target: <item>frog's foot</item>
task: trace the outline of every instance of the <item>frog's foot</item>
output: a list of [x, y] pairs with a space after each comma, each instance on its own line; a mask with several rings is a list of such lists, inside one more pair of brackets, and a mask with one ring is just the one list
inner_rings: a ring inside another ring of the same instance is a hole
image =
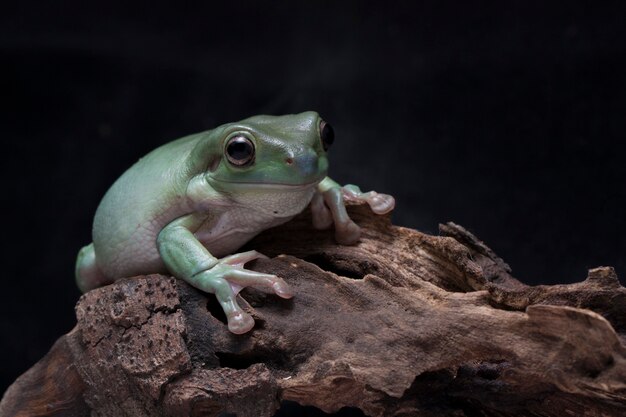
[[234, 254], [221, 259], [220, 264], [231, 266], [234, 270], [228, 280], [233, 291], [236, 295], [244, 288], [248, 286], [258, 286], [271, 289], [279, 296], [283, 298], [291, 298], [293, 294], [287, 283], [282, 279], [274, 275], [261, 273], [244, 269], [245, 264], [255, 259], [267, 259], [266, 256], [256, 251], [251, 251]]
[[365, 202], [369, 205], [373, 212], [380, 215], [387, 213], [394, 209], [395, 205], [395, 200], [392, 196], [375, 192], [376, 191], [362, 192], [357, 185], [348, 184], [342, 187], [344, 201], [354, 201]]
[[335, 229], [335, 238], [339, 244], [349, 245], [356, 243], [360, 237], [361, 232], [359, 226], [351, 220], [347, 213], [344, 202], [342, 187], [333, 187], [321, 193], [321, 199], [316, 196], [313, 200], [311, 205], [313, 213], [313, 220], [315, 228], [321, 225], [326, 226], [329, 218], [331, 225], [334, 221]]
[[85, 293], [93, 289], [112, 283], [112, 281], [106, 277], [97, 264], [93, 243], [92, 243], [80, 249], [77, 259], [75, 270], [76, 283], [82, 293]]
[[244, 269], [244, 264], [252, 260], [266, 257], [255, 251], [250, 251], [231, 255], [221, 259], [215, 266], [196, 275], [195, 284], [201, 289], [215, 294], [227, 317], [229, 330], [236, 334], [242, 334], [251, 330], [254, 325], [254, 319], [240, 307], [236, 300], [237, 294], [244, 288], [250, 286], [257, 286], [271, 289], [274, 293], [283, 298], [290, 298], [294, 295], [286, 282], [277, 276]]
[[381, 194], [373, 191], [363, 193], [356, 185], [347, 185], [342, 187], [336, 186], [315, 195], [311, 203], [313, 226], [319, 229], [323, 229], [328, 228], [334, 221], [335, 227], [335, 236], [338, 243], [347, 245], [356, 243], [360, 236], [360, 228], [349, 217], [345, 208], [345, 201], [366, 202], [375, 214], [384, 214], [394, 209], [395, 201], [393, 197], [385, 194]]

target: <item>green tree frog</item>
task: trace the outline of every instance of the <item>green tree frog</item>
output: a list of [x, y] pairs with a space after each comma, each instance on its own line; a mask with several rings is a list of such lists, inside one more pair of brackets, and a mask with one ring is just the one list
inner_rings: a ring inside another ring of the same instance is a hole
[[76, 264], [76, 281], [83, 293], [121, 278], [150, 273], [169, 273], [203, 291], [215, 294], [225, 313], [230, 331], [241, 335], [254, 327], [254, 319], [237, 304], [236, 295], [246, 286], [263, 286], [283, 298], [292, 298], [292, 291], [284, 280], [274, 275], [244, 269], [247, 262], [264, 256], [255, 251], [236, 253], [237, 249], [263, 230], [287, 222], [310, 204], [314, 228], [327, 229], [334, 223], [336, 240], [341, 244], [354, 244], [360, 237], [360, 228], [348, 217], [344, 204], [347, 200], [367, 202], [375, 213], [382, 214], [392, 210], [395, 203], [393, 197], [375, 192], [362, 192], [354, 185], [341, 186], [327, 176], [328, 165], [327, 152], [334, 140], [333, 129], [315, 112], [278, 116], [260, 115], [176, 140], [153, 150], [127, 170], [108, 190], [96, 211], [92, 234], [93, 242], [80, 250]]

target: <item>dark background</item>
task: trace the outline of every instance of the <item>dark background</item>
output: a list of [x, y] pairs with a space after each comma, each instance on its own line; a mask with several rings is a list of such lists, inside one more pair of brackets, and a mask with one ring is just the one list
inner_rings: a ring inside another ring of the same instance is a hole
[[625, 215], [626, 133], [626, 7], [623, 2], [492, 2], [436, 1], [355, 3], [340, 1], [258, 3], [233, 1], [226, 4], [199, 3], [194, 5], [154, 3], [87, 6], [82, 2], [16, 2], [0, 13], [0, 62], [2, 162], [2, 282], [0, 296], [0, 394], [18, 376], [44, 355], [56, 338], [74, 327], [73, 307], [79, 295], [72, 276], [77, 249], [90, 241], [91, 220], [100, 198], [116, 178], [141, 155], [174, 138], [256, 114], [282, 114], [314, 109], [335, 126], [337, 141], [331, 152], [331, 174], [337, 181], [393, 194], [397, 200], [394, 223], [436, 233], [438, 223], [452, 220], [471, 229], [510, 264], [517, 278], [532, 284], [580, 281], [591, 266], [612, 265], [626, 277]]

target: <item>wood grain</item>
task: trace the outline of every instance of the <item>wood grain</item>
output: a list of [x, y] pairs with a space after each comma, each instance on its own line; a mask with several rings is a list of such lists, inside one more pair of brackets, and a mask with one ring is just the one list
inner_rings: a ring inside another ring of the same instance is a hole
[[595, 268], [578, 284], [529, 287], [514, 278], [508, 265], [472, 234], [452, 223], [441, 226], [439, 237], [392, 225], [388, 217], [373, 216], [364, 206], [350, 206], [351, 217], [364, 228], [358, 246], [338, 246], [329, 231], [312, 230], [308, 212], [280, 227], [263, 233], [247, 245], [271, 257], [251, 264], [252, 269], [281, 275], [294, 289], [296, 296], [288, 301], [252, 288], [242, 292], [241, 302], [256, 318], [256, 327], [247, 335], [231, 335], [224, 325], [224, 316], [214, 298], [170, 277], [154, 275], [125, 279], [85, 294], [76, 305], [77, 325], [73, 331], [60, 338], [47, 355], [9, 388], [0, 404], [0, 416], [216, 416], [226, 412], [249, 417], [271, 416], [284, 399], [314, 406], [331, 413], [345, 406], [357, 407], [370, 416], [626, 416], [626, 293], [611, 267]]

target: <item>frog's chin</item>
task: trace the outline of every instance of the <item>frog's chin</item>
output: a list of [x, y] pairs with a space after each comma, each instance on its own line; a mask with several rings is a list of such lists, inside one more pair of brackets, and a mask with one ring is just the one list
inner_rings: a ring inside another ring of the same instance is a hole
[[311, 200], [316, 191], [316, 186], [323, 178], [297, 184], [245, 182], [226, 181], [213, 178], [208, 183], [219, 193], [224, 193], [231, 200], [231, 204], [252, 209], [263, 218], [280, 219], [288, 220], [304, 210]]

